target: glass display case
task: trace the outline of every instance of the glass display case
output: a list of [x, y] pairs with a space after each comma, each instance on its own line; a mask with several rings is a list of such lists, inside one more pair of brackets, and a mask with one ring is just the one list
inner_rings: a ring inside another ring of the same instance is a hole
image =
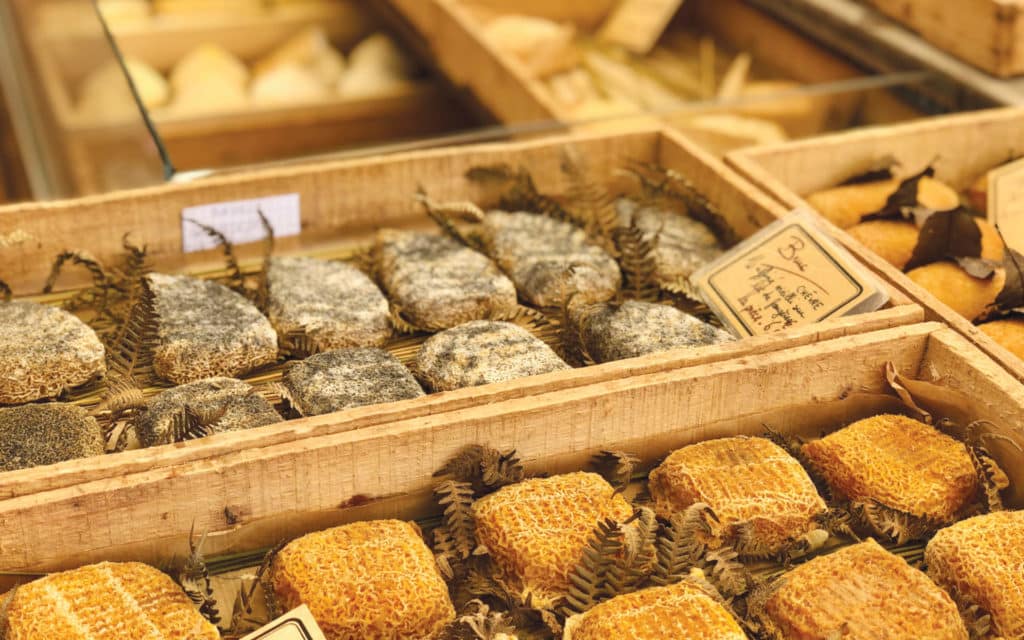
[[[517, 3], [498, 0], [439, 3], [428, 0], [10, 0], [0, 5], [0, 29], [7, 45], [0, 53], [0, 75], [32, 197], [39, 199], [78, 196], [281, 163], [527, 136], [572, 129], [582, 131], [635, 124], [638, 111], [674, 126], [720, 154], [741, 145], [770, 143], [847, 127], [909, 119], [942, 110], [913, 89], [928, 77], [919, 73], [865, 76], [858, 68], [739, 0], [693, 0], [667, 30], [651, 58], [623, 58], [595, 45], [591, 34], [611, 3], [526, 3], [538, 18], [551, 18], [575, 34], [568, 77], [532, 74], [517, 57], [530, 54], [516, 43], [534, 36], [511, 31], [511, 44], [501, 45], [492, 22]], [[573, 78], [606, 95], [627, 93], [641, 101], [625, 112], [560, 105]]]
[[18, 137], [39, 141], [29, 149], [38, 197], [80, 195], [158, 183], [171, 178], [401, 140], [422, 138], [474, 127], [479, 121], [453, 92], [403, 49], [362, 2], [342, 0], [214, 1], [209, 2], [101, 0], [97, 6], [90, 0], [16, 0], [5, 7], [4, 26], [11, 43], [4, 81], [22, 113]]

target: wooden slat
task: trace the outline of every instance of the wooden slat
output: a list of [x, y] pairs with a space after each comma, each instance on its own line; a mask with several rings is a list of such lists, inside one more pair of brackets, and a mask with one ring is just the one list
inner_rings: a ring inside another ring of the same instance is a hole
[[[385, 0], [414, 26], [441, 69], [456, 83], [467, 86], [501, 121], [512, 123], [548, 120], [571, 123], [572, 114], [552, 98], [544, 83], [534, 79], [519, 61], [492, 46], [482, 35], [481, 15], [526, 14], [574, 24], [582, 33], [592, 33], [607, 16], [614, 3], [604, 0], [600, 2], [519, 2], [515, 0]], [[696, 29], [737, 50], [753, 52], [756, 68], [779, 77], [806, 83], [823, 83], [861, 75], [858, 69], [771, 17], [739, 0], [688, 0], [670, 30], [684, 27]], [[867, 96], [854, 94], [825, 97], [830, 113], [830, 124], [851, 122], [868, 101], [869, 112], [888, 121], [918, 115], [886, 93]], [[679, 116], [691, 117], [697, 111], [688, 111]]]
[[[352, 100], [333, 96], [314, 103], [291, 107], [252, 105], [245, 109], [214, 114], [175, 115], [174, 111], [157, 109], [150, 113], [175, 168], [180, 171], [227, 167], [315, 154], [374, 143], [430, 136], [471, 126], [475, 122], [457, 98], [435, 79], [427, 79], [410, 88], [373, 98]], [[96, 122], [95, 116], [78, 113], [75, 105], [81, 81], [93, 70], [114, 60], [108, 42], [97, 26], [64, 32], [45, 22], [31, 33], [27, 43], [47, 101], [55, 114], [68, 167], [78, 194], [100, 193], [160, 182], [164, 174], [153, 151], [153, 171], [132, 180], [132, 168], [113, 165], [107, 160], [121, 156], [137, 159], [152, 146], [139, 116], [112, 123]], [[118, 45], [124, 54], [146, 62], [166, 75], [181, 57], [200, 44], [215, 42], [250, 64], [308, 25], [323, 25], [333, 43], [347, 51], [362, 38], [380, 27], [373, 15], [354, 1], [318, 3], [270, 12], [263, 16], [244, 16], [235, 21], [156, 17], [147, 24], [116, 31]]]
[[933, 0], [868, 0], [868, 3], [886, 15], [917, 32], [928, 41], [957, 57], [997, 76], [1008, 77], [1024, 73], [1024, 3], [1020, 0], [957, 0], [953, 2], [937, 2]]
[[[832, 186], [864, 169], [871, 162], [892, 154], [899, 162], [903, 170], [909, 173], [933, 163], [937, 178], [962, 191], [979, 176], [1024, 150], [1024, 109], [999, 109], [943, 117], [910, 124], [871, 128], [802, 141], [734, 152], [727, 157], [727, 162], [786, 208], [810, 207], [801, 196]], [[966, 337], [1019, 379], [1024, 380], [1024, 362], [991, 339], [972, 324], [844, 232], [830, 225], [835, 236], [856, 256], [900, 291], [923, 306], [928, 319], [944, 322]]]
[[[246, 449], [225, 455], [0, 502], [0, 570], [58, 569], [103, 559], [139, 559], [154, 562], [182, 549], [191, 526], [212, 532], [207, 552], [214, 553], [253, 548], [318, 528], [367, 517], [420, 517], [430, 512], [431, 473], [465, 445], [481, 443], [500, 448], [515, 448], [532, 470], [558, 472], [578, 468], [599, 448], [634, 450], [647, 464], [674, 448], [703, 439], [740, 433], [760, 433], [765, 422], [781, 430], [813, 433], [878, 411], [875, 404], [858, 404], [861, 394], [885, 392], [884, 367], [891, 361], [901, 373], [945, 385], [967, 415], [992, 421], [1017, 445], [1024, 441], [1018, 418], [1024, 413], [1024, 388], [955, 333], [934, 323], [858, 335], [760, 356], [638, 376], [522, 398], [259, 449]], [[1009, 448], [996, 453], [1016, 488], [1009, 503], [1021, 506], [1024, 468], [1020, 454]], [[62, 534], [56, 538], [36, 535], [59, 522]]]
[[[202, 266], [212, 260], [209, 253], [188, 257], [181, 255], [180, 211], [184, 206], [286, 192], [300, 193], [304, 220], [302, 237], [291, 242], [280, 238], [279, 247], [292, 252], [356, 241], [364, 242], [375, 227], [422, 227], [430, 224], [410, 197], [420, 185], [438, 200], [479, 199], [481, 190], [461, 177], [469, 167], [505, 162], [529, 168], [542, 190], [561, 194], [567, 186], [559, 165], [566, 144], [576, 147], [597, 179], [606, 178], [630, 159], [653, 162], [686, 174], [740, 235], [747, 235], [786, 212], [721, 162], [678, 133], [653, 128], [619, 135], [579, 134], [546, 140], [409, 153], [386, 158], [346, 161], [262, 172], [59, 203], [37, 203], [0, 209], [0, 237], [22, 231], [31, 238], [22, 245], [5, 250], [3, 276], [21, 293], [37, 292], [56, 253], [68, 248], [87, 247], [100, 261], [110, 263], [122, 252], [120, 237], [129, 232], [135, 242], [148, 244], [159, 270]], [[922, 310], [893, 288], [889, 308], [717, 347], [680, 350], [568, 372], [430, 396], [415, 400], [290, 422], [249, 431], [223, 434], [183, 444], [0, 474], [0, 499], [28, 495], [152, 468], [211, 458], [238, 450], [265, 447], [319, 435], [326, 435], [579, 386], [740, 357], [748, 357], [828, 339], [917, 322], [923, 318]], [[238, 252], [243, 255], [261, 250], [258, 244]]]

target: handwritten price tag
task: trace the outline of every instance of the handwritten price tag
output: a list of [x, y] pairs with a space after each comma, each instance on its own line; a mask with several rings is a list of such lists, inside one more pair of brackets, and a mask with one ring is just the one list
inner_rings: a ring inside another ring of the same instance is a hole
[[277, 238], [298, 235], [301, 230], [300, 198], [298, 193], [188, 207], [181, 211], [183, 251], [187, 253], [215, 248], [216, 244], [202, 229], [189, 221], [195, 221], [214, 228], [223, 233], [232, 244], [243, 244], [263, 240], [265, 233], [257, 212], [263, 212]]
[[313, 618], [307, 606], [303, 605], [242, 639], [243, 640], [326, 640], [325, 636]]
[[767, 227], [697, 273], [693, 278], [709, 305], [721, 319], [741, 335], [751, 336], [769, 333], [838, 316], [878, 309], [889, 299], [877, 282], [846, 253], [820, 230], [808, 214], [798, 211]]
[[988, 173], [987, 216], [989, 221], [998, 225], [1009, 246], [1018, 251], [1024, 251], [1024, 160], [1018, 160], [996, 168]]
[[651, 51], [674, 16], [683, 4], [683, 0], [620, 0], [619, 4], [600, 29], [598, 37], [602, 40], [619, 44], [635, 53], [645, 55]]

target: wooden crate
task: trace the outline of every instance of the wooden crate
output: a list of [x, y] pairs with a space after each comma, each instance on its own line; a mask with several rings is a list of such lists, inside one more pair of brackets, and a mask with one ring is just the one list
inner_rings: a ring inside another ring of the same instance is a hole
[[782, 432], [817, 434], [864, 417], [894, 410], [893, 396], [886, 396], [886, 364], [911, 377], [944, 385], [944, 391], [922, 405], [938, 415], [958, 420], [985, 419], [1008, 441], [992, 440], [994, 454], [1011, 477], [1010, 506], [1024, 506], [1024, 461], [1012, 445], [1024, 443], [1018, 422], [1024, 410], [1024, 387], [955, 332], [933, 322], [850, 336], [763, 355], [627, 377], [470, 407], [414, 419], [398, 419], [359, 430], [320, 436], [298, 442], [248, 449], [0, 502], [0, 569], [14, 571], [54, 570], [99, 560], [133, 559], [157, 562], [184, 551], [189, 530], [209, 531], [208, 555], [255, 549], [292, 536], [354, 520], [379, 517], [419, 518], [436, 514], [430, 498], [431, 473], [462, 448], [473, 443], [517, 451], [531, 471], [555, 473], [583, 468], [591, 455], [604, 448], [634, 452], [648, 466], [675, 448], [705, 439], [729, 435], [763, 433], [765, 423]]
[[958, 0], [954, 2], [937, 2], [933, 0], [867, 0], [869, 4], [888, 16], [918, 33], [926, 40], [959, 58], [997, 76], [1009, 77], [1024, 74], [1024, 0]]
[[[736, 151], [728, 156], [727, 162], [787, 208], [810, 207], [800, 195], [831, 187], [865, 167], [867, 162], [893, 155], [908, 172], [934, 164], [937, 178], [962, 191], [981, 175], [1024, 149], [1024, 109], [997, 109], [987, 111], [943, 117], [917, 123], [864, 129], [781, 145]], [[833, 226], [834, 232], [847, 248], [895, 287], [923, 305], [928, 319], [941, 321], [954, 328], [1020, 379], [1024, 381], [1024, 363], [934, 296], [839, 229]]]
[[[355, 99], [332, 97], [306, 104], [274, 106], [253, 105], [244, 110], [179, 115], [168, 109], [154, 109], [150, 114], [171, 161], [178, 171], [236, 166], [335, 151], [343, 148], [428, 136], [471, 126], [475, 122], [454, 92], [440, 82], [429, 78], [380, 96]], [[54, 16], [43, 11], [29, 35], [32, 60], [68, 155], [68, 169], [77, 194], [97, 193], [153, 183], [152, 172], [135, 179], [127, 162], [116, 162], [119, 154], [135, 163], [146, 154], [136, 148], [146, 143], [141, 115], [126, 121], [100, 122], [76, 110], [80, 82], [91, 72], [114, 58], [108, 43], [94, 28], [65, 31], [49, 22]], [[322, 25], [335, 45], [346, 51], [382, 25], [355, 1], [308, 3], [258, 16], [243, 16], [233, 20], [198, 20], [180, 16], [154, 18], [151, 22], [118, 27], [114, 35], [123, 54], [143, 60], [165, 75], [184, 54], [205, 43], [216, 43], [250, 64], [307, 26]], [[150, 150], [148, 157], [155, 164], [157, 155]]]
[[[429, 51], [438, 65], [455, 84], [468, 87], [482, 104], [503, 122], [510, 123], [554, 120], [568, 124], [573, 119], [568, 111], [551, 97], [543, 82], [532, 77], [519, 61], [494, 47], [483, 38], [479, 17], [481, 13], [519, 13], [572, 23], [581, 33], [593, 33], [616, 6], [614, 0], [553, 2], [502, 0], [386, 0], [421, 34], [421, 48]], [[693, 25], [728, 48], [751, 52], [757, 67], [776, 75], [807, 84], [837, 81], [862, 75], [859, 70], [773, 18], [739, 0], [689, 0], [669, 30]], [[828, 112], [826, 122], [830, 128], [845, 128], [860, 118], [886, 122], [910, 119], [920, 115], [888, 93], [875, 91], [864, 95], [844, 94], [824, 98]], [[693, 111], [668, 119], [677, 121], [698, 113]]]
[[[186, 206], [286, 193], [299, 193], [303, 212], [302, 235], [277, 239], [280, 253], [318, 253], [363, 243], [380, 227], [427, 227], [432, 225], [411, 198], [420, 184], [437, 200], [481, 198], [479, 188], [461, 177], [469, 167], [505, 162], [529, 168], [542, 191], [562, 194], [568, 185], [559, 167], [565, 145], [570, 144], [587, 160], [594, 177], [606, 178], [630, 159], [651, 161], [686, 174], [744, 237], [785, 212], [781, 207], [752, 188], [725, 165], [674, 132], [648, 128], [628, 134], [589, 134], [535, 141], [416, 152], [369, 160], [353, 160], [251, 173], [77, 200], [0, 208], [0, 238], [22, 237], [23, 241], [2, 251], [0, 274], [21, 296], [36, 293], [44, 282], [54, 256], [67, 248], [87, 248], [102, 262], [109, 263], [122, 254], [122, 235], [130, 232], [135, 243], [147, 243], [157, 269], [165, 271], [201, 271], [221, 262], [216, 251], [182, 254], [180, 211]], [[445, 411], [527, 396], [543, 391], [616, 380], [695, 364], [757, 354], [831, 338], [921, 321], [924, 312], [893, 288], [889, 306], [876, 312], [837, 319], [772, 335], [742, 340], [726, 346], [677, 351], [577, 370], [301, 420], [253, 430], [220, 435], [183, 444], [76, 461], [0, 475], [0, 499], [37, 494], [144, 471], [359, 428], [395, 420], [430, 416]], [[237, 247], [242, 258], [259, 255], [259, 245]], [[69, 272], [67, 286], [76, 284]]]

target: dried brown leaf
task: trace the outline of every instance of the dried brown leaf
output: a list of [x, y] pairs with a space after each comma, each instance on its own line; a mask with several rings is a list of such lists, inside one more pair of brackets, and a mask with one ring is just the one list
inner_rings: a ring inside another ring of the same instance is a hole
[[919, 419], [927, 424], [932, 424], [933, 420], [932, 415], [917, 404], [913, 396], [905, 384], [906, 378], [896, 370], [894, 363], [890, 361], [885, 364], [885, 374], [887, 382], [903, 403], [907, 408], [916, 413]]
[[973, 216], [963, 206], [956, 209], [936, 212], [928, 218], [921, 230], [911, 258], [904, 268], [908, 271], [924, 265], [943, 260], [965, 257], [981, 257], [981, 232]]
[[930, 165], [922, 171], [903, 180], [894, 193], [890, 195], [885, 204], [879, 211], [862, 216], [861, 221], [888, 219], [913, 219], [913, 208], [919, 207], [919, 185], [922, 178], [935, 176], [935, 169]]

